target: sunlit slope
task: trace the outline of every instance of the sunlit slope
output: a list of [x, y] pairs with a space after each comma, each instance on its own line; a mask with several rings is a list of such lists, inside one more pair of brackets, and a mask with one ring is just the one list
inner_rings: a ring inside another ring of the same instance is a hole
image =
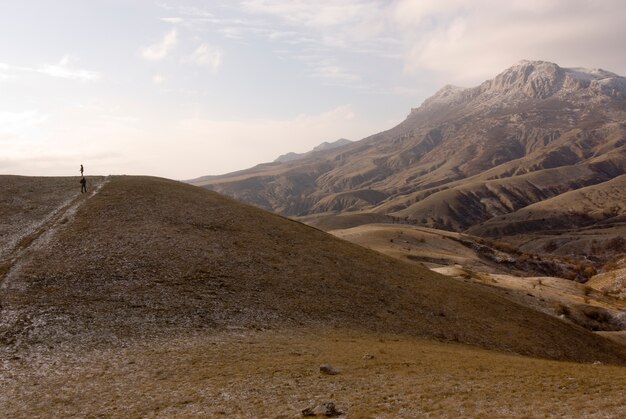
[[78, 208], [75, 217], [59, 225], [50, 242], [29, 252], [3, 278], [1, 338], [5, 344], [17, 348], [39, 345], [118, 345], [129, 339], [203, 333], [236, 328], [272, 329], [325, 327], [402, 334], [453, 341], [541, 357], [587, 361], [624, 362], [624, 350], [620, 346], [572, 325], [522, 307], [476, 285], [460, 283], [340, 240], [318, 230], [234, 201], [207, 190], [167, 180], [143, 177], [113, 177], [101, 190]]

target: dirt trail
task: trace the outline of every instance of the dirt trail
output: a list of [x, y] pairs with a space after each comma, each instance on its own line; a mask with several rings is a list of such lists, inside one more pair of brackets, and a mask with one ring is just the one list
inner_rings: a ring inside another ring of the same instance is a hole
[[6, 289], [15, 273], [19, 271], [22, 260], [26, 255], [35, 250], [39, 249], [48, 244], [60, 227], [73, 219], [79, 207], [89, 199], [96, 195], [100, 190], [109, 181], [108, 177], [103, 180], [97, 182], [90, 192], [86, 194], [80, 194], [63, 202], [45, 218], [40, 222], [18, 236], [15, 246], [11, 249], [4, 249], [5, 253], [4, 257], [0, 258], [0, 289]]

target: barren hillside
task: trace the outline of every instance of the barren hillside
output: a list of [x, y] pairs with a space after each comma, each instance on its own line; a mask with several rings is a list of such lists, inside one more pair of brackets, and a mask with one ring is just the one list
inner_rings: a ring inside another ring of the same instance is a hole
[[[583, 366], [521, 358], [510, 353], [560, 360], [625, 364], [625, 347], [570, 324], [516, 304], [484, 286], [454, 280], [332, 237], [321, 231], [199, 188], [163, 179], [140, 177], [111, 177], [94, 192], [72, 199], [67, 206], [60, 200], [57, 212], [21, 245], [11, 249], [4, 255], [0, 292], [0, 409], [12, 416], [65, 415], [200, 415], [259, 416], [292, 415], [323, 398], [337, 399], [340, 408], [356, 415], [384, 412], [394, 415], [442, 414], [460, 409], [469, 413], [506, 411], [517, 414], [536, 384], [553, 386], [538, 373], [551, 368], [555, 383], [574, 376], [577, 384], [592, 383], [604, 389], [601, 408], [608, 412], [622, 412], [615, 402], [626, 382], [605, 379], [608, 373], [618, 376], [623, 367]], [[517, 388], [525, 394], [515, 404], [487, 399], [468, 406], [465, 396], [442, 402], [438, 389], [457, 388], [472, 377], [486, 393], [505, 382], [523, 364], [528, 372]], [[341, 369], [336, 379], [319, 377], [318, 364], [331, 361]], [[431, 377], [420, 397], [430, 405], [416, 403], [414, 373]], [[547, 391], [542, 399], [527, 399], [540, 411], [549, 411], [556, 393]], [[359, 389], [376, 381], [377, 385], [358, 397], [340, 389]], [[371, 392], [396, 393], [393, 400]], [[70, 181], [65, 192], [70, 197], [75, 185]], [[30, 198], [16, 192], [17, 202]], [[14, 211], [9, 204], [2, 213]], [[510, 354], [490, 353], [484, 348]]]
[[609, 226], [613, 224], [626, 224], [626, 174], [606, 182], [564, 193], [552, 198], [527, 206], [509, 214], [492, 218], [484, 223], [469, 229], [469, 233], [484, 236], [498, 236], [549, 230], [565, 230], [593, 226]]
[[2, 312], [2, 340], [8, 353], [45, 343], [55, 346], [76, 342], [87, 346], [113, 343], [129, 339], [198, 330], [221, 330], [229, 327], [268, 328], [322, 325], [391, 332], [455, 341], [536, 356], [578, 360], [619, 360], [623, 352], [593, 335], [514, 304], [480, 288], [454, 282], [420, 267], [413, 267], [337, 239], [315, 229], [197, 188], [161, 179], [126, 177], [115, 177], [79, 207], [74, 217], [58, 225], [56, 234], [43, 246], [35, 246], [9, 268], [3, 279]]

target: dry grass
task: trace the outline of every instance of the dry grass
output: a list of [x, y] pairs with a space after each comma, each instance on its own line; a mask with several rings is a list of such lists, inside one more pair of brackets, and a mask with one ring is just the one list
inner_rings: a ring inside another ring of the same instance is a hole
[[[6, 416], [75, 416], [180, 417], [199, 416], [222, 417], [299, 417], [302, 409], [330, 400], [350, 417], [543, 417], [624, 417], [626, 410], [623, 400], [626, 384], [625, 367], [586, 365], [541, 360], [491, 352], [456, 344], [447, 344], [394, 335], [356, 333], [352, 331], [284, 330], [279, 332], [234, 332], [131, 343], [113, 350], [87, 352], [78, 356], [55, 359], [38, 370], [34, 368], [40, 360], [12, 360], [1, 385], [0, 410]], [[318, 366], [323, 363], [330, 363], [341, 371], [338, 376], [321, 375]]]
[[[601, 411], [618, 417], [624, 411], [616, 396], [624, 390], [622, 367], [602, 367], [543, 361], [504, 354], [515, 353], [562, 360], [624, 364], [625, 348], [582, 329], [511, 302], [485, 286], [456, 281], [332, 237], [320, 231], [197, 188], [162, 179], [138, 177], [115, 177], [90, 199], [83, 201], [73, 217], [60, 214], [44, 242], [24, 253], [2, 284], [0, 328], [0, 410], [10, 416], [100, 416], [294, 416], [313, 403], [331, 399], [353, 416], [480, 415], [533, 415], [561, 410], [565, 413]], [[336, 377], [320, 377], [317, 369], [322, 362], [331, 362], [343, 372]], [[374, 354], [375, 359], [362, 360], [364, 354]], [[501, 351], [488, 353], [477, 346]]]
[[162, 179], [135, 177], [116, 177], [80, 207], [72, 221], [60, 225], [52, 243], [26, 256], [7, 284], [2, 302], [3, 310], [14, 314], [0, 325], [0, 338], [15, 343], [8, 352], [36, 347], [43, 341], [54, 346], [75, 341], [86, 347], [115, 344], [136, 336], [165, 336], [185, 330], [220, 330], [227, 327], [268, 328], [328, 325], [332, 327], [391, 332], [462, 342], [489, 348], [551, 358], [590, 361], [624, 362], [624, 349], [566, 323], [510, 302], [491, 289], [452, 280], [420, 267], [407, 264], [335, 238], [323, 232], [234, 201], [202, 189]]
[[[16, 246], [30, 244], [27, 239], [38, 227], [43, 224], [53, 215], [56, 210], [79, 195], [80, 187], [77, 178], [5, 176], [0, 176], [0, 230], [0, 259], [7, 257]], [[21, 240], [26, 240], [19, 244]]]

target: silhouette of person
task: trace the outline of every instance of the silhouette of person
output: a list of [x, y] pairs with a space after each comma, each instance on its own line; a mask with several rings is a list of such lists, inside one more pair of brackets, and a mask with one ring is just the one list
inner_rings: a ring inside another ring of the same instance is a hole
[[82, 177], [81, 181], [80, 179], [81, 187], [81, 193], [86, 193], [87, 191], [86, 184], [87, 182], [85, 178], [86, 177]]
[[82, 163], [80, 166], [80, 171], [82, 177], [83, 175], [84, 169]]

